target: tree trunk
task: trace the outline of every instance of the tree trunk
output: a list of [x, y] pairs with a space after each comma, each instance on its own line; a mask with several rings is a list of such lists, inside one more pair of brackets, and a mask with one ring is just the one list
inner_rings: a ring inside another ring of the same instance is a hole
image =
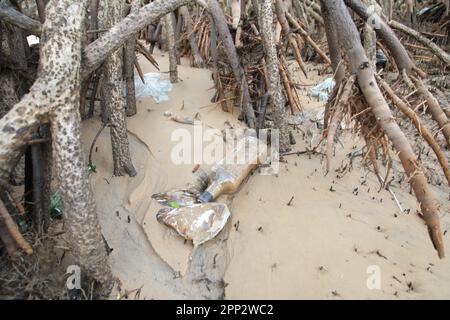
[[[99, 283], [104, 294], [108, 294], [112, 283], [112, 278], [96, 212], [93, 195], [88, 177], [87, 166], [81, 141], [81, 119], [79, 114], [81, 47], [84, 36], [84, 26], [87, 1], [75, 2], [68, 0], [51, 0], [46, 8], [47, 21], [44, 28], [44, 32], [46, 41], [42, 48], [41, 62], [44, 59], [42, 71], [51, 81], [47, 82], [56, 93], [53, 97], [56, 101], [50, 117], [55, 161], [56, 174], [59, 179], [59, 190], [63, 204], [66, 232], [72, 252], [88, 278], [92, 278]], [[61, 80], [53, 78], [55, 69], [60, 70]], [[71, 13], [71, 19], [66, 19], [66, 13]], [[60, 84], [55, 87], [54, 83]]]
[[[126, 116], [132, 116], [137, 113], [136, 104], [135, 84], [134, 79], [134, 66], [136, 58], [135, 49], [138, 37], [138, 34], [135, 34], [126, 42], [124, 50], [124, 76], [126, 84]], [[131, 9], [131, 13], [138, 13], [140, 6], [140, 0], [133, 0]]]
[[[126, 102], [124, 97], [123, 78], [123, 52], [119, 49], [114, 52], [104, 63], [104, 76], [102, 86], [102, 95], [110, 120], [110, 129], [114, 169], [114, 176], [120, 176], [127, 174], [132, 177], [137, 174], [131, 160], [126, 122]], [[99, 14], [99, 28], [109, 28], [122, 20], [124, 13], [124, 2], [120, 0], [101, 0]]]
[[[329, 51], [332, 68], [335, 75], [334, 77], [337, 85], [341, 83], [345, 76], [345, 66], [341, 63], [342, 59], [341, 52], [338, 42], [337, 35], [334, 28], [329, 22], [324, 24], [325, 30]], [[322, 15], [325, 21], [329, 21], [329, 14], [327, 9], [325, 6], [321, 6]]]
[[[40, 90], [49, 80], [45, 77], [41, 77], [33, 86], [32, 90], [11, 110], [8, 115], [0, 119], [0, 147], [0, 180], [5, 181], [12, 169], [20, 158], [26, 145], [25, 141], [28, 140], [37, 127], [40, 120], [46, 119], [49, 112], [54, 107], [54, 103], [48, 103], [50, 98], [59, 94], [56, 89], [48, 88], [45, 90]], [[82, 79], [87, 79], [93, 71], [98, 68], [103, 61], [116, 50], [120, 48], [130, 36], [134, 34], [141, 29], [179, 7], [193, 1], [191, 0], [157, 0], [140, 9], [138, 13], [129, 15], [122, 21], [117, 24], [101, 37], [85, 48], [83, 54]]]
[[[376, 67], [376, 58], [377, 44], [376, 33], [373, 26], [368, 23], [367, 22], [364, 26], [364, 45], [370, 64], [371, 62], [371, 66], [375, 71]], [[364, 0], [365, 5], [373, 5], [375, 1], [371, 0]]]
[[[99, 4], [99, 0], [91, 0], [90, 7], [90, 20], [89, 27], [91, 31], [98, 30], [98, 16]], [[96, 40], [97, 38], [97, 34], [96, 32], [92, 32], [88, 35], [89, 43], [90, 43]]]
[[351, 72], [356, 74], [359, 86], [368, 104], [382, 129], [392, 142], [398, 153], [398, 155], [421, 208], [422, 214], [428, 227], [429, 234], [435, 248], [438, 252], [440, 258], [445, 257], [444, 248], [438, 213], [439, 208], [436, 200], [430, 189], [420, 163], [406, 137], [399, 127], [391, 113], [390, 109], [379, 88], [372, 69], [360, 41], [359, 33], [343, 1], [344, 0], [321, 0], [323, 6], [328, 9], [330, 19], [328, 22], [334, 25], [337, 31], [339, 41], [346, 55], [346, 59], [351, 67]]
[[[43, 27], [43, 36], [41, 40], [41, 57], [38, 77], [28, 93], [0, 121], [1, 134], [0, 139], [0, 181], [4, 178], [22, 154], [27, 142], [42, 120], [51, 120], [56, 173], [58, 177], [66, 221], [65, 225], [70, 246], [78, 263], [87, 276], [98, 281], [107, 292], [111, 282], [111, 274], [107, 261], [106, 251], [102, 239], [93, 201], [93, 196], [87, 175], [87, 168], [84, 158], [81, 142], [79, 106], [80, 86], [80, 70], [81, 56], [87, 0], [76, 2], [68, 0], [51, 0], [47, 6], [47, 19]], [[72, 19], [66, 19], [68, 13]]]
[[168, 45], [169, 55], [169, 59], [170, 79], [171, 83], [178, 83], [178, 72], [177, 68], [178, 64], [177, 57], [177, 52], [175, 40], [175, 31], [174, 20], [175, 20], [173, 11], [164, 17], [164, 28], [166, 36], [166, 40]]
[[405, 69], [408, 74], [414, 69], [415, 65], [408, 53], [394, 32], [379, 15], [374, 12], [369, 11], [367, 7], [359, 0], [345, 0], [345, 3], [361, 17], [365, 21], [373, 26], [379, 37], [387, 47], [393, 56], [400, 72]]
[[193, 29], [193, 22], [191, 17], [187, 6], [184, 6], [180, 8], [180, 12], [184, 19], [189, 42], [193, 57], [194, 57], [194, 67], [201, 68], [204, 66], [204, 62], [200, 54], [199, 48], [197, 44], [196, 34], [195, 33]]
[[271, 100], [273, 113], [274, 127], [279, 130], [280, 146], [280, 152], [287, 152], [290, 148], [289, 131], [286, 118], [285, 105], [285, 98], [281, 89], [280, 74], [277, 51], [275, 44], [273, 29], [273, 14], [271, 0], [264, 0], [260, 2], [258, 12], [259, 14], [260, 32], [265, 50], [265, 59], [267, 67], [267, 76], [269, 79], [269, 87], [268, 89]]

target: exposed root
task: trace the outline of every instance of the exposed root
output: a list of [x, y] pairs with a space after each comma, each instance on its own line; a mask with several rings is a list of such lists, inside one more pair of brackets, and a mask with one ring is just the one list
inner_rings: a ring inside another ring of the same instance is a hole
[[7, 210], [2, 200], [0, 200], [0, 232], [2, 239], [5, 244], [8, 251], [10, 255], [15, 255], [15, 247], [21, 248], [24, 251], [29, 255], [33, 254], [33, 250], [26, 240], [23, 237]]
[[446, 158], [445, 154], [440, 147], [429, 130], [422, 124], [418, 115], [412, 109], [407, 106], [407, 104], [400, 99], [386, 82], [380, 78], [378, 80], [387, 95], [392, 101], [400, 110], [404, 114], [410, 119], [416, 128], [429, 145], [433, 150], [440, 164], [449, 185], [450, 187], [450, 170], [448, 161]]
[[335, 137], [338, 127], [341, 122], [344, 115], [344, 111], [349, 99], [352, 92], [353, 85], [355, 81], [355, 77], [353, 74], [347, 81], [343, 87], [341, 95], [337, 97], [337, 103], [330, 122], [328, 126], [327, 138], [326, 159], [326, 168], [329, 173], [331, 165], [332, 149], [334, 143]]

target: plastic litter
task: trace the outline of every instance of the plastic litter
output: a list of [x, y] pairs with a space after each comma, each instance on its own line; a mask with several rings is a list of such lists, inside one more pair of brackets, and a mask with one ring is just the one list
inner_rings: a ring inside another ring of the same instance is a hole
[[329, 96], [336, 84], [333, 78], [329, 78], [325, 79], [325, 80], [314, 87], [310, 89], [309, 95], [313, 97], [315, 97], [319, 99], [319, 101], [327, 101], [329, 98]]
[[164, 208], [157, 213], [157, 220], [174, 229], [179, 234], [187, 240], [192, 240], [194, 245], [197, 246], [207, 241], [212, 239], [222, 230], [229, 218], [230, 212], [226, 204], [218, 203], [208, 203], [204, 204], [198, 204], [172, 209], [168, 208]]
[[376, 53], [376, 62], [377, 66], [381, 66], [381, 67], [385, 68], [388, 62], [388, 58], [386, 56], [383, 51], [379, 50]]
[[178, 208], [184, 206], [188, 206], [199, 203], [197, 199], [197, 195], [189, 190], [173, 189], [163, 193], [159, 193], [152, 195], [152, 198], [162, 205], [167, 207]]
[[152, 198], [162, 205], [173, 208], [177, 208], [185, 206], [188, 206], [199, 203], [198, 198], [208, 185], [209, 181], [209, 176], [205, 171], [200, 168], [198, 168], [195, 173], [196, 179], [194, 183], [189, 183], [185, 186], [180, 188], [176, 188], [169, 190], [165, 192], [153, 194]]
[[162, 79], [161, 74], [157, 73], [145, 73], [144, 76], [145, 83], [143, 83], [140, 77], [135, 77], [134, 81], [135, 81], [136, 98], [140, 99], [146, 97], [152, 96], [157, 103], [170, 100], [166, 93], [172, 91], [172, 85], [170, 81]]

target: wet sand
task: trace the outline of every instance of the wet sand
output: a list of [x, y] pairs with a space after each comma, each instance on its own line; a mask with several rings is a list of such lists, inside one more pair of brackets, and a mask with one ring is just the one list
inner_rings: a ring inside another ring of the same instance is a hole
[[[256, 171], [233, 197], [229, 199], [231, 214], [226, 254], [225, 299], [409, 299], [450, 298], [450, 259], [439, 260], [428, 237], [425, 225], [416, 213], [418, 206], [408, 188], [392, 187], [403, 207], [411, 210], [409, 214], [401, 213], [387, 191], [380, 191], [375, 175], [362, 165], [360, 157], [353, 159], [353, 169], [344, 175], [335, 172], [350, 162], [346, 155], [363, 147], [361, 140], [349, 133], [341, 137], [343, 147], [337, 143], [332, 172], [325, 176], [325, 164], [321, 155], [291, 155], [286, 157], [278, 175], [264, 176]], [[226, 121], [238, 126], [234, 115], [224, 112], [210, 100], [214, 93], [210, 71], [190, 68], [184, 59], [179, 71], [181, 80], [169, 94], [169, 101], [157, 104], [150, 97], [138, 102], [138, 115], [128, 119], [132, 157], [138, 173], [137, 178], [112, 177], [112, 162], [109, 130], [105, 129], [97, 142], [98, 152], [94, 154], [94, 162], [99, 171], [91, 178], [104, 235], [113, 250], [110, 259], [114, 273], [121, 280], [123, 289], [131, 290], [143, 286], [141, 296], [150, 299], [203, 298], [188, 287], [183, 279], [194, 247], [171, 230], [157, 222], [155, 216], [160, 206], [151, 199], [151, 194], [182, 186], [193, 179], [192, 170], [195, 164], [176, 165], [171, 162], [171, 151], [178, 142], [170, 140], [173, 131], [181, 128], [193, 133], [193, 126], [174, 122], [163, 115], [168, 111], [180, 116], [194, 117], [198, 112], [204, 128], [224, 129]], [[448, 186], [434, 188], [441, 203], [442, 231], [450, 229]], [[84, 140], [87, 151], [93, 138], [101, 125], [98, 120], [90, 120], [84, 123]], [[320, 111], [324, 104], [302, 96], [303, 107], [309, 112]], [[381, 277], [381, 289], [370, 290], [366, 284], [374, 269]], [[306, 150], [305, 141], [311, 140], [299, 131], [295, 133], [297, 143], [293, 150]], [[168, 55], [159, 53], [155, 55], [163, 73], [168, 71]], [[316, 71], [311, 71], [311, 78], [301, 80], [311, 85], [321, 80]], [[150, 64], [140, 57], [144, 72], [157, 72]], [[450, 234], [444, 235], [445, 247], [450, 248]]]

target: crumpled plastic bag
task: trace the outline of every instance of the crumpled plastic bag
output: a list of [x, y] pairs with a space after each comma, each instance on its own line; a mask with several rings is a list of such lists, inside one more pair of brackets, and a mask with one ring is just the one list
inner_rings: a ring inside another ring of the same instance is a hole
[[179, 234], [187, 240], [192, 240], [194, 245], [197, 246], [207, 241], [212, 239], [222, 230], [229, 218], [230, 212], [226, 204], [220, 203], [205, 203], [203, 204], [197, 204], [189, 206], [172, 209], [168, 207], [161, 209], [157, 214], [157, 220], [174, 229]]
[[144, 76], [145, 83], [143, 83], [140, 77], [136, 76], [134, 77], [135, 84], [136, 98], [140, 99], [145, 97], [152, 96], [157, 104], [158, 103], [170, 100], [166, 93], [172, 91], [172, 85], [170, 80], [165, 80], [161, 78], [161, 74], [157, 73], [145, 73]]
[[152, 198], [162, 205], [174, 208], [180, 208], [178, 207], [188, 206], [199, 203], [198, 198], [199, 194], [187, 189], [173, 189], [166, 192], [154, 194], [153, 193]]
[[329, 78], [325, 79], [325, 80], [314, 87], [310, 89], [309, 95], [313, 97], [315, 97], [319, 99], [319, 101], [327, 101], [329, 98], [329, 96], [336, 84], [333, 78]]

